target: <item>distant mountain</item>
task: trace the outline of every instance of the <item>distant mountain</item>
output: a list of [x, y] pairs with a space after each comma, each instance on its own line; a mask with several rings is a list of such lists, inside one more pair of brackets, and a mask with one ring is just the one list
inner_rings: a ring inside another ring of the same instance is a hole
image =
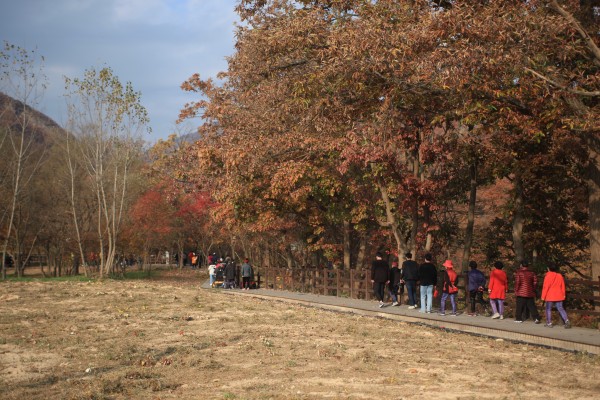
[[[0, 93], [0, 130], [9, 129], [15, 132], [21, 132], [23, 121], [25, 121], [25, 131], [27, 134], [34, 135], [36, 142], [47, 143], [53, 142], [56, 135], [60, 133], [64, 134], [64, 129], [48, 116], [21, 102], [1, 92]], [[22, 118], [25, 111], [27, 113], [26, 118]]]
[[178, 143], [194, 143], [200, 139], [200, 135], [197, 131], [193, 131], [195, 132], [188, 133], [178, 137], [177, 140]]

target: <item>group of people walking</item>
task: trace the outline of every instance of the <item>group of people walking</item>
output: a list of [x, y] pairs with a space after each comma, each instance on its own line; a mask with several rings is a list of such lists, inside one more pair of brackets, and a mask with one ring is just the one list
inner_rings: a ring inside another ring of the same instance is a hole
[[[457, 316], [456, 296], [459, 290], [457, 286], [458, 276], [450, 259], [443, 263], [444, 269], [441, 274], [441, 282], [438, 284], [438, 272], [431, 254], [425, 254], [423, 264], [417, 264], [411, 253], [406, 253], [401, 267], [394, 261], [390, 267], [379, 252], [372, 263], [371, 276], [374, 294], [379, 303], [379, 308], [384, 307], [386, 285], [392, 301], [392, 306], [399, 306], [406, 288], [409, 309], [418, 309], [422, 313], [432, 313], [433, 298], [439, 296], [438, 285], [441, 289], [440, 316], [446, 316], [446, 305], [449, 298], [451, 307], [451, 316]], [[468, 316], [477, 316], [477, 304], [483, 308], [484, 313], [488, 313], [488, 304], [491, 309], [491, 319], [504, 319], [505, 301], [508, 290], [508, 278], [502, 262], [496, 261], [491, 272], [488, 285], [486, 276], [479, 270], [476, 261], [470, 261], [466, 289], [469, 293]], [[535, 303], [538, 280], [537, 275], [529, 269], [529, 263], [523, 259], [514, 276], [514, 293], [516, 298], [515, 315], [515, 323], [521, 323], [530, 316], [537, 325], [542, 321]], [[546, 327], [552, 327], [552, 309], [556, 307], [565, 327], [570, 329], [571, 325], [563, 305], [566, 295], [564, 278], [558, 271], [556, 266], [550, 265], [544, 279], [540, 298], [545, 302]], [[417, 302], [417, 283], [419, 288], [420, 302]], [[489, 298], [489, 303], [484, 300], [484, 295], [487, 291]]]
[[245, 258], [238, 271], [238, 269], [231, 257], [227, 256], [224, 261], [222, 258], [217, 259], [211, 255], [209, 258], [209, 264], [208, 269], [210, 282], [210, 286], [213, 287], [219, 278], [221, 288], [232, 289], [237, 286], [238, 276], [241, 275], [242, 281], [242, 290], [249, 290], [253, 284], [254, 272], [248, 258]]

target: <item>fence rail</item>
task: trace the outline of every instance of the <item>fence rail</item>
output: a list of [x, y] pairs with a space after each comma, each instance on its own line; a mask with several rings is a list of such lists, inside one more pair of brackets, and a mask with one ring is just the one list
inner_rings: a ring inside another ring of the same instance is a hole
[[[260, 267], [256, 269], [260, 286], [276, 290], [282, 290], [367, 300], [373, 299], [373, 293], [369, 270], [350, 270], [311, 268], [293, 268]], [[596, 281], [579, 279], [570, 279], [565, 281], [567, 290], [566, 308], [573, 313], [595, 316], [600, 316], [600, 312], [593, 309], [594, 305], [600, 304], [600, 279]], [[460, 276], [457, 285], [459, 291], [456, 301], [469, 303], [469, 293], [466, 289], [468, 285], [468, 276], [466, 272]], [[433, 300], [435, 306], [440, 306], [440, 296]], [[441, 290], [441, 270], [438, 280], [438, 290]]]

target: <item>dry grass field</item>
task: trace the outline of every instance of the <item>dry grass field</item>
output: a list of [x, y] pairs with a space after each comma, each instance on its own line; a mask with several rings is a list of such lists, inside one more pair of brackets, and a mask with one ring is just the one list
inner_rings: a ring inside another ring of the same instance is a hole
[[0, 399], [50, 399], [432, 399], [596, 399], [600, 397], [600, 357], [559, 351], [456, 333], [382, 319], [342, 314], [199, 288], [206, 275], [191, 271], [160, 272], [153, 280], [109, 280], [89, 282], [0, 282]]

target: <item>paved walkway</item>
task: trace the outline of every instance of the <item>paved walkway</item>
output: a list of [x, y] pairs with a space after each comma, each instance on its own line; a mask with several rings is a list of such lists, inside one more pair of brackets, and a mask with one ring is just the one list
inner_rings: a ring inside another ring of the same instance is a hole
[[[515, 323], [513, 319], [495, 320], [482, 316], [474, 317], [463, 314], [454, 317], [449, 315], [441, 316], [436, 313], [426, 314], [419, 313], [417, 309], [411, 310], [405, 305], [393, 307], [389, 302], [384, 308], [378, 308], [378, 302], [355, 299], [267, 289], [258, 289], [245, 291], [237, 289], [230, 290], [212, 289], [221, 291], [226, 294], [249, 296], [271, 300], [295, 303], [323, 309], [375, 317], [381, 317], [405, 322], [414, 323], [479, 335], [571, 351], [585, 352], [600, 355], [600, 330], [581, 328], [564, 329], [562, 325], [558, 325], [553, 328], [548, 328], [541, 324], [535, 324], [529, 320], [523, 323]], [[211, 289], [207, 281], [201, 286], [206, 289]]]

